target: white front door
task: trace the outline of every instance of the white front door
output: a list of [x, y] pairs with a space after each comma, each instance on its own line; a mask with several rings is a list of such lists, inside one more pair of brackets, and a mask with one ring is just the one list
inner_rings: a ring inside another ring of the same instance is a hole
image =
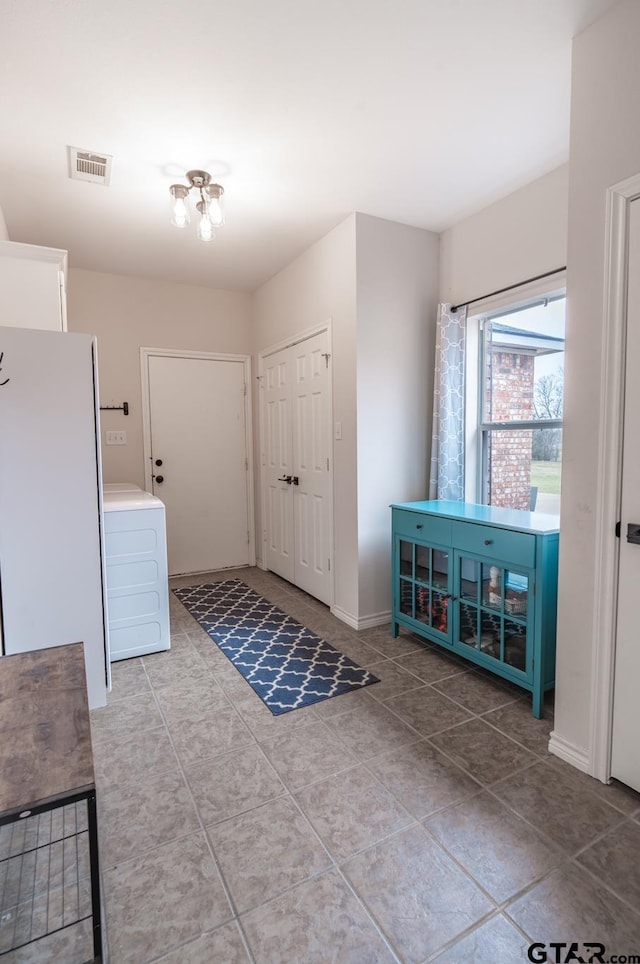
[[[640, 791], [640, 754], [638, 750], [638, 730], [639, 726], [638, 693], [640, 686], [640, 623], [638, 617], [638, 596], [640, 592], [640, 448], [637, 443], [640, 433], [640, 380], [637, 373], [640, 366], [640, 198], [630, 204], [626, 365], [624, 412], [620, 550], [617, 628], [615, 659], [612, 758], [611, 771], [613, 777]], [[628, 534], [638, 541], [629, 543]]]
[[263, 400], [264, 442], [266, 563], [267, 567], [325, 603], [331, 603], [330, 557], [332, 528], [331, 399], [328, 331], [324, 331], [305, 340], [267, 356], [263, 366]]
[[148, 478], [154, 492], [166, 505], [168, 569], [170, 575], [206, 571], [248, 565], [253, 562], [247, 396], [248, 359], [236, 356], [208, 356], [195, 353], [171, 354], [142, 349], [147, 368], [149, 425], [146, 450]]

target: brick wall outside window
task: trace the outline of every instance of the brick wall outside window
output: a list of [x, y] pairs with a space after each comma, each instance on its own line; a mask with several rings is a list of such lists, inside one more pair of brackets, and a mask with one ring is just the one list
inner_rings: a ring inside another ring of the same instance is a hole
[[[534, 382], [534, 354], [495, 350], [489, 353], [487, 365], [486, 421], [502, 421], [529, 420], [534, 417], [533, 404]], [[532, 431], [515, 430], [511, 431], [496, 431], [491, 434], [489, 444], [489, 460], [488, 501], [491, 505], [530, 510]]]

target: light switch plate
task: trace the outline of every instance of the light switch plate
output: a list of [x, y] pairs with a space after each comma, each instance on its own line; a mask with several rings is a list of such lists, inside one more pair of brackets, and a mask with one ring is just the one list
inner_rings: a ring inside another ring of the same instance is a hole
[[106, 445], [123, 445], [127, 444], [126, 431], [122, 430], [123, 431], [106, 431]]

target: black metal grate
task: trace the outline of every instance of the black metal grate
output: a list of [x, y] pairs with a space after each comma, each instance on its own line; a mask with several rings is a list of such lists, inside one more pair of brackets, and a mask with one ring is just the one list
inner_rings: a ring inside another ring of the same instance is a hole
[[92, 918], [87, 801], [81, 801], [0, 827], [0, 956], [50, 935], [73, 928], [65, 942], [65, 960], [86, 960], [93, 957], [91, 939], [91, 926], [76, 927]]

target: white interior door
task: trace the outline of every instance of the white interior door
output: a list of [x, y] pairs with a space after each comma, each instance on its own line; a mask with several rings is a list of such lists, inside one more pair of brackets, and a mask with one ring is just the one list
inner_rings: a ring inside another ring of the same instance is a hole
[[332, 527], [330, 462], [331, 428], [328, 333], [324, 332], [290, 348], [293, 373], [292, 433], [293, 437], [293, 481], [291, 487], [293, 495], [295, 584], [307, 592], [326, 603], [331, 603], [330, 564], [330, 539]]
[[[612, 776], [640, 792], [640, 754], [638, 750], [638, 691], [640, 687], [640, 634], [638, 618], [638, 594], [640, 590], [640, 449], [637, 443], [640, 435], [640, 380], [637, 375], [640, 364], [640, 199], [630, 204], [626, 367], [623, 435], [624, 441], [622, 477], [621, 526], [617, 628], [615, 660], [612, 750]], [[628, 526], [638, 530], [637, 543], [627, 542]]]
[[263, 411], [265, 446], [264, 465], [266, 494], [265, 501], [265, 515], [267, 568], [291, 582], [295, 582], [292, 479], [293, 475], [292, 390], [290, 356], [290, 350], [286, 349], [266, 358], [263, 372]]
[[324, 602], [331, 603], [331, 585], [330, 562], [332, 525], [331, 400], [328, 330], [266, 357], [263, 368], [263, 403], [264, 437], [266, 557], [267, 567]]
[[179, 355], [147, 352], [149, 419], [148, 459], [152, 469], [152, 490], [166, 505], [168, 574], [199, 572], [248, 565], [253, 563], [247, 387], [247, 360], [236, 356], [207, 356], [186, 353]]

